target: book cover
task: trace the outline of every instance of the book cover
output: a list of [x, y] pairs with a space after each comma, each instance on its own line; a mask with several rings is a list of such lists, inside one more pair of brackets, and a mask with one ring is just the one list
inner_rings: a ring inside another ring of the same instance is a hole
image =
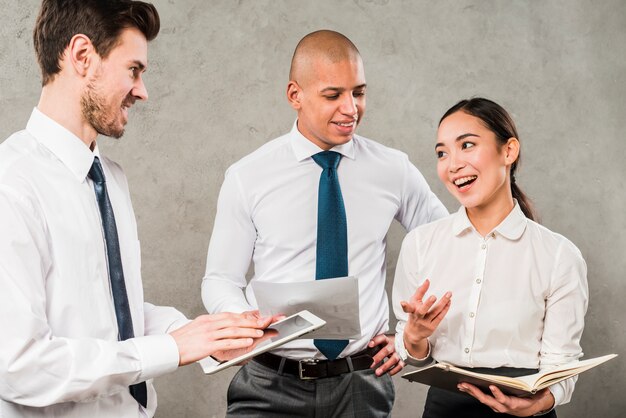
[[610, 354], [601, 357], [593, 358], [544, 369], [538, 373], [515, 378], [474, 372], [445, 363], [436, 363], [403, 375], [402, 377], [410, 381], [437, 387], [451, 391], [458, 392], [457, 385], [462, 382], [470, 383], [480, 388], [487, 393], [491, 393], [488, 386], [495, 385], [505, 394], [522, 397], [531, 395], [542, 389], [591, 369], [617, 356], [617, 354]]

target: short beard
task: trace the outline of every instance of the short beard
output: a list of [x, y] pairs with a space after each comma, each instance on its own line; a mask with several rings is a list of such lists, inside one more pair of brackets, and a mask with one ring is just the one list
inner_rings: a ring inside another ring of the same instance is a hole
[[98, 134], [118, 139], [122, 137], [125, 131], [123, 127], [119, 129], [115, 127], [115, 120], [111, 119], [104, 109], [106, 106], [104, 99], [97, 93], [92, 80], [87, 86], [87, 88], [81, 99], [81, 107], [83, 116], [88, 123], [95, 129]]

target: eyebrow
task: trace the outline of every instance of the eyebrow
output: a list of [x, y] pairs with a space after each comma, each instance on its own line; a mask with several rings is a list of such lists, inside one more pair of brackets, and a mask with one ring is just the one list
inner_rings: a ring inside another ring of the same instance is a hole
[[[332, 87], [327, 87], [321, 90], [320, 93], [324, 93], [329, 91], [336, 92], [342, 92], [346, 90], [345, 88], [339, 87], [334, 87], [330, 86]], [[356, 90], [366, 88], [367, 84], [362, 84], [353, 88], [352, 90]]]
[[142, 62], [138, 60], [131, 60], [130, 63], [137, 67], [142, 71], [145, 71], [146, 69], [146, 65]]
[[[455, 139], [455, 143], [456, 142], [460, 141], [468, 137], [480, 137], [479, 135], [471, 133], [466, 133], [459, 136]], [[435, 149], [436, 149], [441, 146], [445, 146], [444, 145], [443, 143], [436, 143], [435, 145]]]

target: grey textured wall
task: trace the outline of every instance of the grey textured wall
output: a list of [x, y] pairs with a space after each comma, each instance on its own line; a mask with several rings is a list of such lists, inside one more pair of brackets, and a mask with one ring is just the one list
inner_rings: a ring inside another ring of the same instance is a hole
[[[520, 131], [524, 157], [518, 182], [533, 198], [546, 226], [567, 236], [580, 248], [588, 263], [591, 300], [583, 342], [586, 357], [616, 352], [623, 356], [605, 366], [582, 375], [572, 402], [558, 410], [561, 417], [623, 417], [626, 412], [626, 370], [624, 298], [626, 291], [624, 160], [626, 156], [623, 119], [626, 114], [626, 4], [623, 0], [549, 0], [543, 1], [465, 0], [424, 1], [362, 0], [345, 1], [155, 0], [162, 17], [162, 33], [150, 46], [149, 101], [133, 108], [127, 133], [121, 141], [101, 139], [102, 150], [126, 167], [142, 239], [144, 285], [148, 301], [176, 306], [189, 316], [204, 313], [199, 291], [218, 193], [226, 167], [270, 139], [290, 129], [295, 116], [284, 99], [290, 56], [298, 40], [313, 29], [332, 28], [349, 36], [359, 48], [364, 59], [368, 84], [368, 111], [359, 133], [407, 152], [451, 211], [458, 205], [437, 182], [433, 148], [437, 120], [444, 111], [459, 99], [481, 94], [500, 102], [513, 113]], [[0, 141], [25, 125], [31, 110], [38, 100], [40, 78], [32, 47], [31, 34], [39, 2], [35, 0], [0, 0]], [[227, 385], [234, 371], [206, 378], [198, 367], [187, 367], [157, 381], [160, 403], [157, 417], [223, 417]], [[394, 417], [419, 416], [425, 392], [423, 386], [406, 384], [398, 378]], [[392, 277], [403, 231], [396, 224], [390, 233], [388, 275]]]

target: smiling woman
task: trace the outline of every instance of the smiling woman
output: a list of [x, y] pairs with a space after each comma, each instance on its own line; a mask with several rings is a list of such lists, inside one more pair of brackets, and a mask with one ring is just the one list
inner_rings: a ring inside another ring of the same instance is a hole
[[[577, 360], [582, 354], [580, 344], [588, 298], [586, 265], [579, 251], [569, 240], [533, 222], [534, 214], [528, 200], [515, 183], [515, 170], [519, 161], [520, 147], [516, 128], [508, 113], [496, 103], [486, 99], [476, 98], [459, 102], [445, 113], [440, 122], [435, 148], [438, 160], [437, 167], [439, 178], [462, 206], [456, 214], [414, 229], [404, 240], [397, 266], [393, 292], [394, 310], [398, 318], [396, 342], [398, 352], [409, 364], [424, 365], [434, 359], [468, 368], [489, 368], [488, 373], [515, 376], [532, 373], [540, 369]], [[449, 392], [432, 387], [429, 391], [423, 416], [427, 418], [465, 417], [528, 416], [549, 411], [547, 416], [556, 417], [553, 407], [570, 401], [576, 381], [568, 379], [527, 398], [507, 396], [494, 387], [488, 395], [468, 383], [461, 383], [457, 392]], [[443, 295], [439, 301], [435, 295]]]
[[[475, 150], [468, 150], [478, 143], [482, 143], [482, 148], [478, 152], [478, 160], [483, 160], [489, 156], [481, 157], [482, 152], [494, 151], [509, 162], [506, 170], [500, 170], [500, 174], [505, 174], [509, 181], [505, 183], [505, 179], [501, 177], [499, 185], [508, 186], [501, 190], [508, 199], [508, 187], [512, 198], [516, 200], [527, 218], [536, 221], [536, 215], [530, 201], [516, 183], [515, 174], [521, 158], [519, 136], [514, 122], [506, 110], [496, 103], [490, 100], [482, 98], [475, 98], [468, 100], [462, 100], [447, 111], [440, 119], [438, 141], [435, 147], [438, 159], [438, 173], [440, 178], [454, 197], [460, 200], [461, 194], [455, 193], [455, 188], [450, 188], [446, 178], [451, 177], [459, 192], [468, 191], [470, 184], [477, 180], [478, 175], [472, 175], [467, 178], [454, 175], [446, 170], [456, 170], [460, 168], [450, 167], [450, 159], [446, 157], [446, 146], [442, 141], [453, 139], [457, 146], [466, 152], [458, 155], [464, 163], [462, 155], [467, 155], [471, 158], [476, 159]], [[466, 133], [460, 133], [459, 129], [468, 129]], [[454, 138], [448, 136], [455, 133], [460, 134]]]

